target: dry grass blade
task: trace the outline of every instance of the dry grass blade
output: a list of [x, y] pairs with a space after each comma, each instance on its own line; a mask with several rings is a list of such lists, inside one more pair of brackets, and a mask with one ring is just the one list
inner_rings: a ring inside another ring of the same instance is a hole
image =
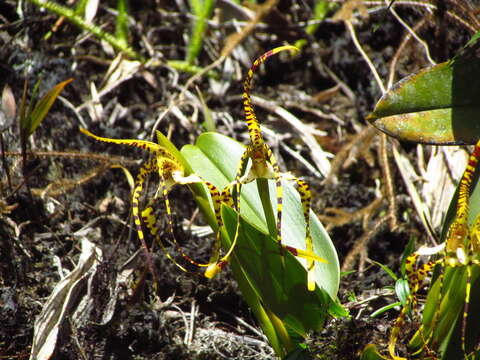
[[385, 187], [383, 190], [386, 194], [388, 200], [388, 204], [389, 208], [388, 210], [389, 226], [391, 231], [395, 231], [398, 226], [396, 215], [397, 205], [396, 207], [395, 191], [394, 191], [392, 175], [391, 174], [390, 163], [388, 159], [387, 148], [387, 135], [383, 133], [380, 136], [380, 145], [378, 149], [382, 172], [385, 180]]
[[414, 168], [406, 156], [401, 154], [398, 150], [396, 145], [392, 144], [394, 158], [403, 180], [406, 186], [413, 203], [416, 211], [421, 220], [425, 230], [426, 230], [426, 233], [430, 235], [432, 239], [436, 239], [433, 233], [432, 235], [430, 224], [431, 224], [431, 217], [429, 209], [426, 205], [422, 200], [414, 184], [418, 177]]
[[71, 305], [78, 301], [86, 285], [87, 280], [95, 274], [98, 266], [102, 259], [102, 251], [94, 244], [84, 237], [81, 240], [81, 245], [82, 251], [78, 262], [75, 268], [64, 278], [58, 283], [44, 305], [42, 311], [35, 321], [34, 334], [30, 360], [46, 360], [50, 359], [55, 349], [61, 326], [72, 312]]
[[85, 108], [89, 108], [100, 104], [100, 99], [120, 85], [122, 83], [130, 79], [141, 69], [142, 65], [140, 61], [133, 61], [125, 59], [122, 55], [118, 55], [111, 63], [107, 72], [103, 80], [99, 91], [92, 93], [92, 98], [80, 105], [75, 110], [78, 112]]
[[[430, 155], [427, 165], [419, 164], [421, 176], [425, 180], [419, 184], [420, 192], [426, 205], [431, 210], [431, 224], [434, 229], [439, 229], [443, 223], [445, 216], [447, 210], [457, 186], [457, 179], [460, 179], [467, 163], [468, 155], [464, 149], [459, 147], [454, 146], [452, 147], [432, 147]], [[425, 148], [423, 145], [418, 145], [419, 159], [420, 159]]]
[[314, 135], [320, 135], [323, 133], [304, 124], [303, 122], [294, 115], [272, 101], [265, 100], [257, 96], [251, 96], [253, 103], [276, 114], [289, 123], [298, 133], [301, 138], [308, 147], [311, 153], [312, 159], [318, 169], [323, 176], [326, 177], [330, 171], [330, 162], [329, 157], [331, 157], [330, 153], [324, 151], [316, 140]]
[[227, 57], [233, 50], [233, 49], [252, 33], [256, 26], [277, 4], [280, 0], [267, 0], [264, 5], [259, 5], [255, 17], [243, 28], [241, 32], [232, 35], [228, 37], [222, 50], [221, 51], [221, 57]]
[[365, 269], [365, 263], [367, 258], [368, 248], [368, 243], [374, 236], [377, 233], [381, 230], [382, 225], [386, 223], [390, 219], [389, 215], [384, 217], [381, 217], [376, 221], [371, 230], [362, 235], [362, 237], [356, 241], [355, 245], [351, 251], [346, 256], [342, 265], [341, 270], [345, 272], [351, 270], [357, 256], [360, 257], [359, 261], [358, 272], [363, 273]]

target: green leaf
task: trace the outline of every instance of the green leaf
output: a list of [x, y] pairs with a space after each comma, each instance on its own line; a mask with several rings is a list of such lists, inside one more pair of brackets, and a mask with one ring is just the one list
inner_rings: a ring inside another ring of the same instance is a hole
[[[278, 245], [274, 238], [259, 231], [242, 219], [239, 238], [234, 254], [243, 271], [263, 303], [295, 332], [304, 336], [308, 330], [320, 330], [325, 320], [330, 302], [330, 297], [318, 288], [313, 292], [308, 291], [306, 285], [306, 272], [303, 267], [291, 254], [287, 253], [283, 262], [279, 252]], [[223, 214], [227, 230], [231, 239], [235, 235], [237, 216], [233, 210], [227, 208]]]
[[388, 358], [381, 355], [378, 351], [375, 345], [371, 344], [368, 344], [364, 349], [361, 356], [360, 360], [387, 360]]
[[[232, 269], [236, 279], [242, 278], [261, 300], [262, 304], [288, 325], [290, 329], [304, 336], [308, 330], [321, 328], [328, 312], [338, 315], [346, 315], [345, 310], [331, 299], [336, 299], [339, 282], [339, 267], [337, 255], [330, 239], [315, 215], [311, 212], [311, 226], [315, 252], [320, 256], [328, 260], [328, 264], [316, 263], [315, 280], [318, 288], [313, 292], [307, 291], [305, 262], [287, 253], [283, 262], [275, 239], [269, 235], [259, 196], [255, 182], [242, 187], [241, 208], [242, 218], [238, 243], [232, 261]], [[204, 133], [198, 139], [196, 145], [187, 145], [182, 148], [182, 154], [189, 163], [195, 173], [222, 189], [234, 179], [238, 164], [244, 150], [244, 146], [229, 138], [215, 133]], [[284, 190], [282, 235], [284, 244], [305, 250], [305, 225], [298, 192], [289, 184], [283, 183]], [[232, 209], [223, 207], [222, 212], [228, 236], [223, 236], [223, 246], [227, 249], [235, 233], [237, 221], [237, 215]], [[268, 182], [274, 210], [276, 206], [275, 187], [272, 180]]]
[[405, 279], [400, 279], [395, 282], [395, 292], [400, 301], [403, 305], [406, 304], [407, 299], [410, 293], [409, 285], [407, 280]]
[[28, 138], [33, 133], [43, 120], [49, 111], [55, 101], [65, 86], [74, 79], [69, 79], [65, 81], [58, 84], [52, 89], [45, 94], [38, 102], [30, 113], [26, 115], [27, 119], [25, 123], [21, 124], [24, 131]]
[[462, 54], [449, 61], [433, 66], [401, 80], [380, 99], [374, 110], [366, 119], [383, 132], [398, 139], [428, 144], [474, 144], [480, 137], [480, 127], [478, 121], [480, 114], [480, 103], [478, 99], [480, 92], [480, 59], [477, 54], [478, 42], [463, 50]]
[[207, 22], [212, 15], [213, 9], [215, 2], [214, 0], [191, 0], [189, 1], [194, 17], [194, 21], [191, 35], [187, 50], [185, 62], [191, 66], [200, 53], [207, 28], [208, 23]]
[[402, 304], [399, 300], [399, 302], [392, 303], [382, 307], [373, 312], [373, 313], [369, 316], [373, 318], [395, 307], [403, 305]]
[[387, 266], [380, 263], [376, 261], [373, 261], [373, 263], [377, 265], [383, 269], [395, 282], [396, 280], [397, 282], [398, 278], [393, 271], [388, 268]]
[[[437, 267], [433, 281], [428, 293], [422, 317], [423, 333], [417, 332], [410, 341], [409, 346], [412, 352], [421, 351], [424, 347], [424, 340], [429, 338], [429, 344], [435, 344], [441, 355], [440, 359], [459, 359], [464, 357], [461, 348], [461, 331], [467, 280], [466, 266], [453, 267], [449, 267], [445, 270], [442, 290], [440, 286], [439, 267]], [[466, 337], [467, 351], [470, 351], [477, 342], [480, 331], [480, 290], [480, 266], [474, 265], [472, 269], [472, 287], [467, 325]], [[477, 170], [473, 180], [470, 201], [469, 225], [471, 225], [480, 214], [480, 193], [479, 174]], [[442, 240], [446, 238], [449, 226], [454, 220], [458, 197], [458, 189], [452, 200], [443, 225]], [[480, 350], [475, 353], [480, 357]], [[434, 319], [438, 315], [438, 321]]]

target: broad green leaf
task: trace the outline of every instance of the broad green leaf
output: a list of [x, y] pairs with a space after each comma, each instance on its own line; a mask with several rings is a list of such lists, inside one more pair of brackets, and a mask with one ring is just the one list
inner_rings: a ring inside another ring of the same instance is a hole
[[[244, 146], [229, 138], [215, 133], [204, 133], [198, 138], [196, 146], [187, 145], [182, 148], [182, 153], [196, 173], [222, 189], [233, 180], [242, 154], [244, 150]], [[317, 217], [311, 212], [311, 227], [315, 250], [318, 255], [328, 260], [330, 264], [315, 264], [318, 271], [318, 285], [323, 287], [334, 299], [338, 290], [339, 278], [339, 266], [336, 251], [329, 237]], [[284, 189], [282, 229], [282, 236], [285, 244], [297, 248], [305, 249], [305, 224], [297, 191], [288, 183], [283, 182]], [[242, 186], [241, 214], [246, 220], [260, 231], [267, 235], [268, 231], [255, 183]], [[270, 193], [274, 209], [276, 209], [276, 199], [274, 181], [270, 181]]]
[[[284, 269], [276, 240], [269, 236], [256, 186], [253, 182], [242, 187], [241, 211], [242, 217], [241, 235], [235, 253], [235, 261], [232, 260], [232, 268], [236, 277], [244, 277], [265, 305], [296, 332], [303, 334], [308, 330], [321, 328], [327, 311], [344, 315], [343, 308], [330, 299], [336, 299], [339, 281], [339, 266], [335, 250], [330, 239], [315, 215], [311, 212], [311, 224], [315, 253], [328, 260], [328, 264], [316, 263], [315, 279], [318, 286], [316, 292], [309, 292], [306, 287], [306, 279], [305, 262], [286, 254]], [[239, 161], [244, 150], [244, 146], [229, 138], [215, 133], [205, 133], [199, 137], [195, 146], [187, 145], [181, 149], [182, 154], [196, 173], [222, 189], [233, 180]], [[290, 184], [284, 182], [284, 205], [282, 233], [284, 243], [293, 247], [305, 249], [305, 226], [298, 193]], [[237, 215], [230, 209], [223, 209], [224, 220], [228, 234], [227, 239], [231, 239], [236, 229]], [[275, 188], [272, 181], [270, 188], [272, 207], [276, 208]], [[228, 243], [223, 245], [228, 248]]]
[[27, 116], [28, 119], [25, 125], [24, 130], [29, 137], [36, 129], [38, 127], [49, 111], [51, 107], [65, 86], [70, 83], [74, 79], [69, 79], [65, 81], [58, 84], [52, 89], [45, 94], [38, 102], [33, 109]]
[[[318, 288], [313, 292], [308, 291], [306, 287], [306, 272], [302, 265], [290, 254], [285, 254], [283, 265], [278, 246], [274, 238], [258, 230], [242, 219], [239, 238], [234, 255], [235, 259], [241, 267], [244, 274], [250, 281], [258, 296], [271, 311], [297, 333], [305, 336], [308, 330], [320, 330], [326, 318], [331, 299], [325, 292]], [[226, 209], [223, 214], [225, 223], [230, 239], [234, 237], [237, 221], [237, 215], [232, 209]]]
[[[278, 356], [283, 356], [285, 353], [283, 346], [275, 327], [256, 292], [253, 288], [248, 278], [244, 274], [239, 262], [233, 257], [229, 265], [235, 275], [236, 280], [244, 299], [256, 317], [264, 333], [267, 337], [270, 344]], [[212, 210], [210, 202], [205, 199], [205, 197], [198, 197], [194, 198], [199, 205], [204, 215], [207, 215], [207, 222], [212, 226], [215, 222], [215, 217]], [[222, 239], [230, 243], [227, 232], [222, 230]]]
[[460, 55], [451, 60], [420, 71], [416, 74], [404, 78], [395, 85], [379, 100], [374, 110], [367, 118], [375, 127], [389, 135], [399, 139], [427, 144], [474, 144], [480, 137], [480, 103], [478, 99], [480, 92], [480, 59], [476, 53], [477, 46], [471, 46]]

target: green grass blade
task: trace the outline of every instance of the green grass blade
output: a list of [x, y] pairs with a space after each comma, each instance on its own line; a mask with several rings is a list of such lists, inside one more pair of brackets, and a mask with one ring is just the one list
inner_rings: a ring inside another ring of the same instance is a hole
[[27, 116], [30, 120], [26, 124], [27, 128], [25, 130], [28, 137], [33, 133], [43, 120], [48, 113], [53, 104], [59, 95], [66, 85], [70, 83], [74, 79], [69, 79], [58, 84], [52, 89], [45, 94], [37, 103], [29, 115], [28, 113]]
[[128, 0], [117, 0], [117, 12], [118, 12], [116, 21], [115, 32], [115, 36], [119, 43], [123, 45], [125, 48], [128, 47]]
[[207, 27], [207, 20], [212, 16], [213, 7], [215, 2], [212, 0], [189, 0], [190, 4], [193, 14], [196, 18], [193, 25], [191, 37], [189, 42], [186, 56], [185, 60], [187, 64], [192, 65], [200, 52], [202, 47], [203, 41]]

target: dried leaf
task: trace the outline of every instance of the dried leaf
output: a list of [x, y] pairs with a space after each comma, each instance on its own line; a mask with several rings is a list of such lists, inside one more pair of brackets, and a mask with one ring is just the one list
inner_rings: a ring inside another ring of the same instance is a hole
[[2, 109], [7, 118], [7, 120], [11, 120], [15, 117], [16, 113], [16, 104], [14, 96], [12, 91], [9, 85], [7, 83], [4, 87], [2, 94]]
[[82, 251], [77, 265], [71, 272], [56, 285], [52, 293], [47, 300], [40, 314], [36, 319], [34, 329], [34, 334], [31, 353], [30, 360], [48, 360], [54, 352], [60, 328], [62, 324], [71, 312], [71, 305], [78, 301], [79, 295], [86, 286], [86, 282], [91, 275], [95, 273], [102, 258], [102, 251], [85, 237], [81, 238], [81, 247]]

